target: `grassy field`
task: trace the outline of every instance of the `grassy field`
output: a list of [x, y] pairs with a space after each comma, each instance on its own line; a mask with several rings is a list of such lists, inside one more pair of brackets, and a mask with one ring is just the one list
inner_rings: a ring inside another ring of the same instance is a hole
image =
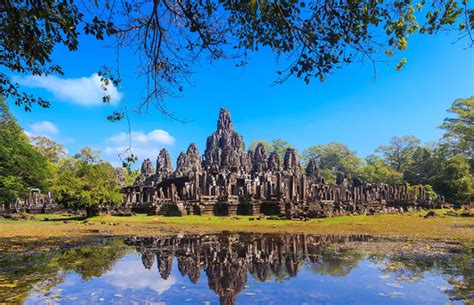
[[31, 215], [32, 219], [12, 220], [0, 219], [0, 237], [6, 238], [25, 237], [37, 238], [42, 237], [75, 237], [91, 235], [161, 235], [177, 233], [212, 233], [224, 231], [239, 232], [278, 233], [339, 234], [337, 235], [363, 234], [379, 236], [404, 237], [414, 239], [435, 239], [465, 241], [474, 242], [474, 217], [450, 216], [446, 215], [447, 210], [437, 210], [438, 217], [423, 218], [427, 211], [413, 213], [390, 215], [358, 216], [346, 216], [323, 219], [314, 219], [310, 221], [257, 219], [257, 217], [240, 216], [236, 217], [217, 217], [199, 216], [169, 217], [138, 215], [127, 217], [102, 216], [85, 219], [71, 216], [54, 214]]

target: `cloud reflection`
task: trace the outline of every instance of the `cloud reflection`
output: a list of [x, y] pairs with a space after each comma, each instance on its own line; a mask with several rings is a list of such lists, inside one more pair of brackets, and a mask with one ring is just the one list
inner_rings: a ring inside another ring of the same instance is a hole
[[155, 266], [149, 270], [144, 269], [140, 260], [137, 260], [132, 254], [117, 263], [112, 270], [103, 276], [103, 279], [109, 284], [121, 289], [141, 290], [150, 289], [160, 294], [164, 293], [172, 287], [177, 281], [175, 277], [171, 276], [167, 279], [162, 279]]

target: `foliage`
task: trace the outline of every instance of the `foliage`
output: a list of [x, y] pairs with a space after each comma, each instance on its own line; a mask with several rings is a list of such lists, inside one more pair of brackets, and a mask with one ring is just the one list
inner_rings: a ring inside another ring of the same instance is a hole
[[107, 272], [111, 270], [111, 269], [118, 259], [122, 258], [130, 249], [125, 245], [121, 239], [114, 238], [110, 239], [103, 239], [78, 247], [73, 247], [65, 250], [53, 257], [51, 264], [57, 265], [64, 271], [74, 271], [84, 280], [89, 280], [95, 277], [99, 277]]
[[362, 161], [356, 156], [356, 152], [352, 151], [345, 145], [341, 143], [333, 142], [325, 145], [323, 144], [313, 146], [307, 149], [303, 153], [303, 157], [306, 163], [311, 160], [315, 161], [320, 167], [322, 176], [329, 182], [334, 182], [337, 173], [340, 173], [349, 178], [353, 178], [357, 172], [358, 168]]
[[461, 98], [454, 101], [452, 105], [447, 111], [456, 115], [451, 118], [446, 118], [440, 128], [447, 130], [443, 137], [444, 143], [449, 149], [452, 155], [458, 154], [462, 154], [473, 160], [474, 156], [474, 96], [465, 99]]
[[470, 171], [470, 166], [466, 158], [461, 155], [455, 155], [455, 156], [438, 164], [437, 167], [438, 174], [433, 179], [433, 185], [437, 192], [446, 196], [446, 199], [450, 202], [459, 202], [461, 203], [474, 202], [474, 178]]
[[277, 138], [275, 139], [273, 139], [272, 144], [273, 152], [275, 152], [279, 155], [281, 160], [283, 161], [284, 158], [286, 153], [287, 149], [290, 148], [294, 149], [295, 148], [286, 141], [281, 139]]
[[54, 194], [57, 201], [65, 206], [77, 208], [87, 208], [103, 204], [114, 204], [119, 203], [122, 199], [122, 195], [120, 192], [120, 182], [115, 173], [115, 169], [108, 163], [103, 161], [96, 163], [91, 163], [85, 160], [70, 158], [64, 158], [59, 161], [57, 174], [54, 178], [53, 185], [51, 189]]
[[290, 148], [294, 149], [294, 147], [288, 143], [288, 141], [277, 138], [272, 140], [272, 144], [264, 140], [253, 140], [249, 146], [249, 150], [254, 151], [257, 145], [257, 144], [261, 143], [264, 147], [265, 148], [265, 152], [268, 154], [272, 152], [276, 152], [279, 156], [281, 161], [283, 161], [286, 153], [287, 149]]
[[134, 169], [136, 170], [120, 167], [115, 169], [116, 173], [115, 175], [119, 180], [121, 185], [124, 186], [128, 186], [133, 185], [136, 179], [140, 174], [140, 170], [138, 169]]
[[3, 239], [0, 263], [0, 284], [2, 288], [9, 287], [9, 289], [0, 289], [0, 299], [9, 304], [23, 304], [33, 290], [39, 290], [45, 293], [54, 287], [63, 283], [67, 271], [76, 272], [84, 280], [100, 276], [109, 271], [114, 264], [130, 250], [120, 238], [85, 238], [81, 239], [61, 238], [44, 238], [49, 234], [44, 234], [38, 239], [22, 238], [17, 241], [9, 239]]
[[[150, 104], [169, 115], [164, 102], [164, 97], [180, 95], [192, 72], [192, 68], [200, 59], [217, 60], [224, 58], [240, 59], [238, 66], [245, 65], [249, 54], [265, 48], [273, 51], [276, 57], [284, 57], [287, 64], [277, 71], [279, 83], [291, 77], [296, 77], [308, 83], [315, 78], [322, 81], [335, 70], [353, 62], [364, 60], [374, 64], [381, 61], [393, 60], [396, 70], [401, 69], [406, 62], [406, 58], [392, 59], [396, 53], [406, 49], [409, 37], [416, 33], [433, 34], [441, 30], [456, 30], [472, 44], [470, 32], [473, 28], [474, 10], [468, 8], [466, 0], [441, 0], [421, 1], [415, 5], [410, 1], [304, 1], [236, 1], [226, 0], [190, 1], [151, 0], [143, 1], [82, 1], [77, 3], [72, 1], [34, 1], [14, 0], [0, 2], [0, 18], [1, 47], [0, 64], [9, 71], [36, 75], [61, 74], [61, 67], [54, 63], [51, 55], [55, 47], [62, 46], [73, 52], [79, 47], [78, 37], [82, 33], [89, 34], [100, 40], [109, 35], [114, 35], [117, 48], [133, 48], [146, 76], [147, 94], [140, 105], [146, 110]], [[5, 74], [0, 73], [0, 95], [12, 96], [18, 105], [23, 105], [28, 111], [33, 103], [46, 107], [50, 104], [39, 98], [20, 92], [16, 83], [12, 83]], [[100, 74], [106, 82], [120, 83], [120, 73], [114, 77], [108, 67]], [[118, 110], [111, 116], [111, 120], [117, 120], [126, 116]]]
[[389, 145], [383, 145], [379, 147], [376, 151], [382, 154], [384, 161], [388, 163], [391, 167], [397, 171], [402, 172], [408, 167], [413, 156], [415, 149], [420, 145], [420, 140], [413, 136], [406, 135], [401, 137], [393, 137], [391, 140]]
[[322, 81], [335, 70], [353, 62], [366, 60], [374, 64], [380, 61], [394, 60], [395, 69], [400, 70], [406, 62], [405, 58], [393, 59], [394, 54], [407, 48], [409, 37], [416, 33], [434, 34], [439, 30], [458, 29], [470, 40], [469, 31], [474, 26], [457, 20], [473, 14], [466, 6], [463, 0], [453, 1], [422, 1], [415, 5], [410, 1], [387, 2], [383, 1], [236, 1], [228, 0], [192, 1], [155, 1], [123, 1], [112, 13], [116, 16], [126, 16], [126, 22], [117, 27], [119, 44], [134, 47], [147, 74], [148, 95], [141, 106], [154, 105], [166, 113], [163, 97], [180, 95], [197, 58], [206, 58], [212, 61], [228, 57], [240, 59], [239, 67], [246, 64], [249, 53], [265, 49], [272, 50], [278, 58], [284, 56], [286, 65], [277, 71], [278, 77], [276, 82], [280, 83], [291, 77], [296, 77], [308, 83], [315, 78]]
[[2, 98], [0, 98], [0, 188], [0, 203], [10, 203], [21, 197], [26, 196], [31, 188], [39, 188], [43, 191], [47, 189], [46, 181], [49, 174], [47, 162], [45, 158], [33, 148], [26, 135], [10, 113], [8, 108]]
[[95, 163], [99, 162], [100, 158], [100, 152], [91, 148], [86, 146], [87, 147], [82, 148], [79, 152], [74, 155], [74, 158], [82, 161], [89, 164], [91, 163]]
[[426, 185], [423, 185], [425, 193], [428, 197], [429, 199], [434, 200], [436, 199], [438, 195], [434, 190], [432, 186], [428, 184], [424, 184]]
[[58, 163], [61, 158], [66, 157], [66, 151], [64, 146], [46, 137], [42, 136], [34, 136], [30, 138], [32, 144], [38, 152], [44, 156], [48, 161], [54, 163]]
[[358, 264], [364, 257], [362, 253], [357, 251], [354, 249], [339, 249], [339, 247], [333, 245], [329, 245], [322, 248], [320, 253], [321, 259], [316, 263], [311, 263], [311, 271], [319, 275], [329, 276], [336, 277], [343, 277], [348, 275]]
[[363, 181], [370, 183], [385, 183], [395, 185], [399, 185], [403, 183], [403, 179], [402, 174], [387, 165], [379, 156], [371, 155], [366, 159], [366, 163], [359, 169], [359, 174]]
[[73, 2], [64, 0], [56, 1], [49, 0], [41, 1], [8, 0], [0, 2], [0, 42], [0, 65], [3, 69], [0, 73], [0, 96], [12, 97], [18, 106], [23, 106], [26, 111], [30, 111], [33, 104], [37, 104], [42, 107], [49, 107], [50, 102], [21, 91], [18, 84], [12, 81], [3, 71], [8, 70], [15, 73], [38, 75], [63, 74], [60, 66], [54, 63], [51, 56], [55, 48], [62, 46], [66, 47], [70, 52], [78, 49], [80, 29], [98, 39], [103, 39], [105, 35], [109, 35], [115, 33], [112, 22], [107, 23], [89, 13], [85, 15]]
[[403, 176], [406, 181], [411, 184], [429, 184], [436, 173], [436, 165], [439, 161], [434, 154], [437, 153], [428, 147], [424, 146], [420, 146], [415, 148], [411, 157], [411, 158], [405, 167], [405, 171], [403, 172]]

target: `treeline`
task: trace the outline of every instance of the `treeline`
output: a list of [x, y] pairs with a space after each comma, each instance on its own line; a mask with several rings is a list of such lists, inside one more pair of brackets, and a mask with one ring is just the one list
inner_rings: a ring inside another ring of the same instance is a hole
[[[474, 97], [456, 100], [448, 111], [454, 115], [444, 120], [440, 127], [446, 131], [438, 143], [423, 146], [418, 138], [411, 136], [393, 137], [388, 145], [382, 145], [371, 155], [363, 159], [343, 144], [334, 142], [328, 144], [311, 146], [300, 154], [304, 164], [314, 159], [319, 166], [321, 175], [330, 183], [335, 183], [337, 174], [341, 174], [350, 179], [358, 177], [369, 183], [378, 183], [424, 185], [434, 198], [438, 194], [445, 196], [448, 202], [459, 203], [474, 202]], [[43, 193], [50, 191], [58, 203], [70, 208], [85, 208], [102, 204], [118, 203], [123, 199], [120, 190], [123, 186], [132, 184], [139, 172], [121, 168], [115, 168], [109, 163], [100, 159], [100, 153], [88, 147], [82, 149], [71, 157], [67, 156], [65, 147], [45, 137], [28, 137], [14, 119], [4, 101], [0, 98], [0, 204], [13, 202], [20, 198], [27, 198], [30, 188], [40, 188]], [[249, 149], [254, 149], [257, 143], [263, 143], [267, 152], [274, 151], [283, 157], [287, 148], [291, 148], [290, 143], [276, 138], [270, 143], [260, 140], [253, 141]]]
[[[413, 136], [393, 137], [389, 144], [378, 147], [374, 153], [363, 159], [344, 144], [335, 142], [312, 146], [300, 153], [303, 164], [307, 164], [310, 160], [316, 161], [319, 166], [321, 176], [325, 178], [326, 182], [335, 183], [337, 174], [342, 174], [350, 179], [358, 177], [369, 183], [378, 183], [424, 185], [433, 198], [438, 194], [445, 196], [447, 202], [460, 203], [474, 202], [474, 96], [469, 98], [456, 100], [448, 110], [453, 116], [444, 120], [440, 127], [446, 131], [443, 137], [436, 143], [428, 145], [422, 145], [419, 139]], [[263, 140], [256, 140], [251, 143], [250, 149], [254, 149], [258, 143], [263, 143], [267, 152], [276, 151], [283, 159], [286, 148], [293, 148], [288, 142], [280, 139], [275, 139], [270, 143]]]
[[137, 175], [137, 171], [132, 171], [122, 168], [115, 168], [108, 162], [100, 159], [100, 153], [88, 147], [82, 149], [71, 157], [68, 157], [64, 146], [42, 136], [36, 136], [29, 138], [24, 132], [11, 114], [5, 102], [0, 97], [0, 204], [14, 202], [20, 198], [27, 198], [31, 188], [39, 188], [44, 193], [51, 192], [58, 203], [70, 208], [86, 208], [102, 204], [109, 204], [120, 203], [122, 199], [121, 188], [126, 185], [132, 183]]

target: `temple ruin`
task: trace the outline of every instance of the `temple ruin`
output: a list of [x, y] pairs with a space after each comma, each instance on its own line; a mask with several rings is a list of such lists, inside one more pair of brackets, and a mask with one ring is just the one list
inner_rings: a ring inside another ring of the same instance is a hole
[[390, 213], [438, 207], [443, 203], [439, 200], [433, 201], [426, 195], [423, 187], [415, 186], [366, 183], [357, 178], [351, 181], [339, 174], [335, 185], [326, 183], [319, 173], [318, 165], [312, 160], [303, 168], [295, 150], [288, 148], [283, 159], [275, 152], [267, 152], [262, 144], [258, 144], [254, 151], [246, 151], [243, 138], [234, 128], [228, 109], [221, 109], [215, 132], [207, 138], [206, 148], [202, 156], [195, 144], [191, 144], [185, 153], [181, 152], [177, 160], [177, 167], [173, 171], [171, 158], [167, 150], [163, 148], [156, 159], [156, 170], [151, 160], [146, 159], [141, 166], [141, 173], [133, 185], [124, 188], [125, 200], [124, 204], [135, 212], [172, 216], [183, 215], [279, 215], [289, 217], [325, 217], [338, 215]]

